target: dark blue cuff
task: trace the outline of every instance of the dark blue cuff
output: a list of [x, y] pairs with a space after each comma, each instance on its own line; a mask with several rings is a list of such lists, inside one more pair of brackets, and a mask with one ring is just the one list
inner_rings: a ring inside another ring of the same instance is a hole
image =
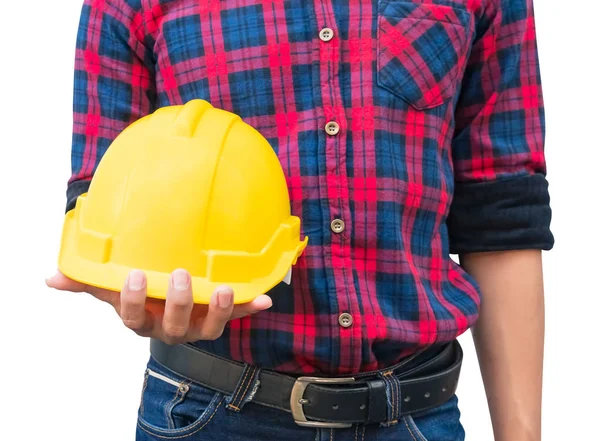
[[67, 190], [67, 199], [66, 212], [67, 212], [75, 208], [76, 201], [79, 196], [87, 192], [89, 188], [90, 182], [89, 180], [77, 180], [79, 181], [74, 181], [69, 184]]
[[548, 183], [544, 175], [539, 174], [503, 179], [497, 181], [473, 183], [456, 183], [454, 197], [447, 221], [449, 231], [451, 255], [474, 252], [528, 249], [537, 249], [550, 250], [554, 244], [554, 237], [550, 230], [551, 213]]

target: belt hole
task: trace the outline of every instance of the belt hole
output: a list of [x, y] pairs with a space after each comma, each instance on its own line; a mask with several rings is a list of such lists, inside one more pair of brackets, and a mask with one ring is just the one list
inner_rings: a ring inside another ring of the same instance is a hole
[[362, 410], [366, 409], [366, 405], [364, 404], [363, 403], [360, 407], [360, 410]]
[[447, 390], [446, 386], [445, 388], [444, 386], [442, 389], [442, 392], [446, 392]]
[[411, 399], [410, 396], [408, 396], [404, 398], [404, 402], [408, 402], [406, 403], [410, 402]]
[[426, 398], [430, 398], [431, 394], [428, 392], [424, 394], [425, 399]]
[[339, 409], [339, 405], [336, 404], [332, 406], [333, 410], [337, 410]]

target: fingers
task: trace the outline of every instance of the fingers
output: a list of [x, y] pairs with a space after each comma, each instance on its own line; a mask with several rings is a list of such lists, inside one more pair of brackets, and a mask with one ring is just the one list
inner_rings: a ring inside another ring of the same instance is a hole
[[194, 314], [194, 306], [190, 274], [183, 270], [175, 270], [172, 275], [165, 302], [155, 306], [155, 310], [152, 314], [152, 303], [147, 304], [147, 281], [143, 271], [135, 270], [129, 274], [121, 293], [90, 286], [73, 280], [59, 272], [45, 281], [49, 287], [59, 290], [77, 292], [87, 292], [99, 299], [111, 304], [120, 316], [125, 326], [142, 336], [158, 338], [169, 344], [174, 344], [199, 340], [214, 340], [220, 337], [228, 321], [256, 313], [272, 307], [272, 301], [269, 296], [263, 295], [248, 303], [238, 305], [234, 305], [234, 293], [230, 287], [224, 286], [217, 288], [211, 298], [206, 314]]
[[125, 326], [142, 336], [146, 336], [152, 329], [152, 323], [145, 309], [146, 299], [146, 278], [144, 272], [137, 270], [132, 270], [128, 277], [121, 292], [120, 299], [120, 315]]
[[45, 280], [47, 286], [58, 290], [76, 292], [84, 292], [87, 285], [73, 280], [67, 277], [58, 270], [55, 275]]
[[187, 341], [186, 337], [189, 327], [191, 313], [194, 305], [192, 291], [190, 274], [183, 269], [177, 269], [171, 276], [170, 284], [165, 303], [165, 309], [162, 324], [162, 332], [163, 336], [162, 340], [169, 344], [178, 344]]
[[69, 278], [59, 271], [55, 275], [45, 280], [46, 284], [48, 287], [63, 291], [76, 292], [85, 292], [90, 294], [100, 300], [110, 304], [118, 311], [119, 309], [119, 293], [113, 291], [95, 287], [78, 282]]
[[197, 320], [193, 328], [190, 333], [191, 340], [214, 340], [218, 338], [222, 335], [224, 328], [229, 320], [231, 320], [234, 307], [234, 295], [233, 290], [229, 287], [223, 286], [216, 289], [212, 296], [210, 301], [207, 315], [201, 319]]
[[246, 317], [245, 316], [257, 313], [264, 310], [269, 309], [272, 305], [272, 300], [269, 296], [265, 295], [261, 295], [252, 301], [248, 303], [237, 305], [235, 304], [231, 319]]

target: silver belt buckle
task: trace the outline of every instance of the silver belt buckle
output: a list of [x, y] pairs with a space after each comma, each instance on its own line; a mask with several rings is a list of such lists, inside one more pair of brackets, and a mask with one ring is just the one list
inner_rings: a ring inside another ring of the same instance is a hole
[[326, 422], [308, 421], [304, 413], [303, 405], [308, 404], [308, 400], [304, 399], [304, 393], [307, 387], [311, 384], [325, 384], [329, 385], [334, 384], [340, 384], [351, 383], [355, 381], [355, 379], [350, 377], [344, 378], [330, 378], [308, 377], [298, 377], [295, 382], [292, 389], [290, 401], [290, 407], [292, 415], [296, 424], [305, 427], [330, 428], [348, 428], [352, 427], [352, 423], [340, 423]]

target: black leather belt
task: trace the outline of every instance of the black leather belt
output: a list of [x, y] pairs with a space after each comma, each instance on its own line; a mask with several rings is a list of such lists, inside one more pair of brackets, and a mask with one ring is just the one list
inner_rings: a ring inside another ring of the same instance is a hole
[[[407, 358], [398, 364], [383, 370], [336, 378], [320, 377], [295, 377], [267, 370], [261, 370], [259, 374], [259, 386], [251, 402], [290, 412], [297, 424], [305, 426], [336, 428], [349, 427], [354, 423], [380, 423], [389, 421], [385, 375], [394, 375], [399, 380], [401, 415], [423, 411], [441, 405], [452, 397], [456, 391], [462, 360], [462, 350], [457, 340], [442, 347], [433, 348]], [[243, 364], [212, 355], [188, 344], [170, 346], [156, 339], [151, 339], [150, 353], [160, 363], [183, 376], [203, 386], [228, 395], [233, 394], [244, 369]]]

